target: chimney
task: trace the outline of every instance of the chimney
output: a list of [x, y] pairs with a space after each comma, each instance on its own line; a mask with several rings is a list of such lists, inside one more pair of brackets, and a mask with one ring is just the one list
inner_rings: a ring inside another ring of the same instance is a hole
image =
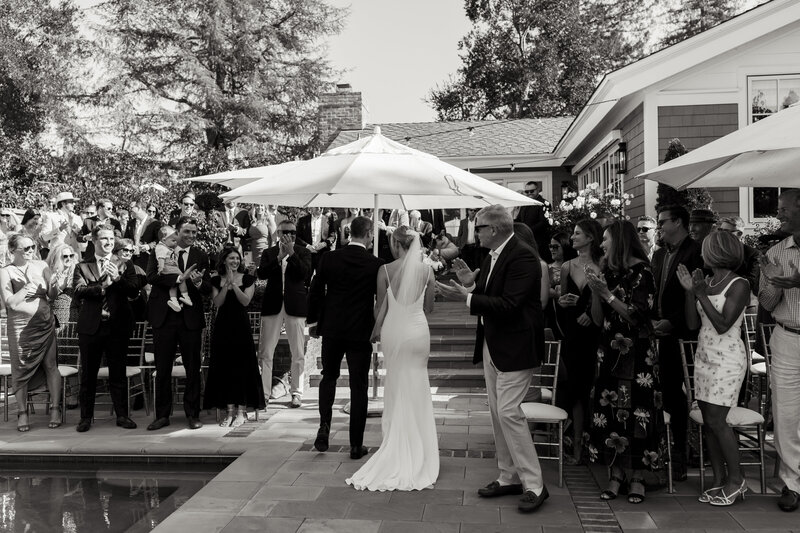
[[350, 130], [360, 131], [364, 127], [363, 114], [363, 105], [361, 92], [353, 92], [351, 85], [346, 83], [336, 84], [336, 92], [320, 95], [318, 114], [318, 124], [322, 149], [324, 152], [339, 132]]

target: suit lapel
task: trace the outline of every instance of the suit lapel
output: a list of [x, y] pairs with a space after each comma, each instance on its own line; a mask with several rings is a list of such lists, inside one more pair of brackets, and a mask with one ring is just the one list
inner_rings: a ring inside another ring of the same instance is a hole
[[[499, 270], [505, 263], [510, 253], [516, 245], [516, 236], [511, 238], [501, 252], [495, 263], [494, 267], [491, 270], [491, 276], [488, 281], [486, 288], [487, 291], [498, 276]], [[489, 259], [491, 266], [491, 256], [490, 254]]]

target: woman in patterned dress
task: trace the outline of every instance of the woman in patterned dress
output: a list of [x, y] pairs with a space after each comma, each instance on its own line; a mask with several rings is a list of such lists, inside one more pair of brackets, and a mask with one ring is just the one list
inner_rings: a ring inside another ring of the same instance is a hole
[[600, 327], [599, 370], [595, 384], [590, 427], [591, 441], [588, 454], [593, 462], [603, 455], [610, 468], [610, 479], [607, 487], [601, 494], [601, 499], [614, 500], [627, 477], [629, 503], [641, 503], [644, 499], [643, 470], [661, 468], [665, 444], [660, 427], [663, 422], [661, 395], [658, 378], [655, 339], [650, 323], [650, 309], [655, 287], [646, 253], [638, 239], [635, 227], [629, 221], [617, 220], [606, 227], [602, 243], [604, 254], [602, 275], [588, 269], [587, 279], [592, 291], [592, 319]]
[[677, 276], [686, 293], [686, 309], [687, 323], [691, 329], [700, 328], [694, 366], [695, 396], [703, 417], [706, 440], [714, 478], [712, 486], [699, 497], [700, 502], [718, 506], [732, 505], [740, 495], [744, 496], [747, 488], [741, 468], [737, 437], [726, 421], [729, 410], [737, 404], [740, 388], [745, 377], [747, 357], [740, 331], [745, 309], [750, 299], [749, 281], [733, 273], [743, 261], [744, 251], [741, 242], [730, 232], [716, 231], [705, 238], [701, 247], [705, 267], [712, 269], [713, 275], [707, 279], [699, 269], [692, 273], [683, 265], [677, 266]]

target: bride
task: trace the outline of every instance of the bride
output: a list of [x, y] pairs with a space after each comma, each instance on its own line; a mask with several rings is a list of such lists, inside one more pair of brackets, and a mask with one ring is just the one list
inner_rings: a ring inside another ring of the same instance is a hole
[[375, 330], [379, 331], [386, 368], [384, 407], [382, 422], [382, 442], [378, 451], [346, 482], [359, 490], [419, 490], [432, 487], [439, 474], [439, 453], [427, 367], [430, 348], [430, 335], [425, 312], [433, 312], [434, 278], [431, 268], [423, 264], [419, 234], [402, 225], [392, 233], [390, 243], [392, 252], [396, 260], [380, 269], [377, 280], [377, 313]]

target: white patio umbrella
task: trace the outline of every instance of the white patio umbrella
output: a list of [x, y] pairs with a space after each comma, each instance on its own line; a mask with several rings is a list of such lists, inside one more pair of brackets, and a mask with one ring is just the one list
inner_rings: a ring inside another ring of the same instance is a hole
[[700, 187], [800, 187], [800, 105], [795, 104], [787, 108], [644, 173], [640, 174], [636, 178], [650, 179], [680, 189]]
[[301, 163], [300, 161], [291, 161], [274, 165], [234, 170], [198, 177], [190, 178], [184, 181], [209, 183], [227, 186], [230, 188], [234, 188], [251, 183], [260, 179], [276, 175], [292, 167]]

